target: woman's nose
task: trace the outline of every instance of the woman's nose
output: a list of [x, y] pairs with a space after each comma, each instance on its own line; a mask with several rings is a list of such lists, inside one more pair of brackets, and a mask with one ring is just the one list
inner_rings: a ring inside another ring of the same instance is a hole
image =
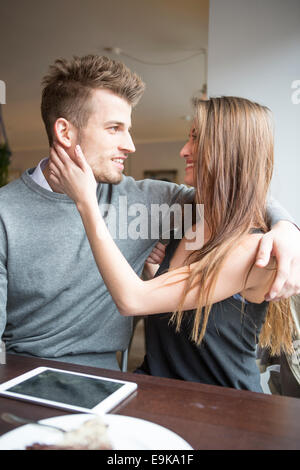
[[184, 158], [191, 155], [191, 145], [189, 141], [188, 141], [182, 148], [180, 152], [180, 157], [183, 158]]

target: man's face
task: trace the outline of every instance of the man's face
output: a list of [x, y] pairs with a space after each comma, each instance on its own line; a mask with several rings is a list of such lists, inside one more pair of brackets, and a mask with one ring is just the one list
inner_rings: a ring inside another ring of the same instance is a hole
[[129, 131], [131, 126], [131, 106], [123, 99], [109, 91], [100, 89], [92, 91], [91, 101], [92, 111], [86, 127], [80, 130], [80, 137], [78, 141], [87, 160], [93, 171], [95, 177], [98, 182], [117, 184], [121, 181], [124, 168], [124, 163], [128, 153], [134, 152], [135, 148]]

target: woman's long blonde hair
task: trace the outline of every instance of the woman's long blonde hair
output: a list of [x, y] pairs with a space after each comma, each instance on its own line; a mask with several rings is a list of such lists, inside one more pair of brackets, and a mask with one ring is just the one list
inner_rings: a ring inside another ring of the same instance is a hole
[[[196, 283], [199, 287], [199, 302], [195, 313], [192, 340], [199, 344], [204, 336], [210, 311], [212, 306], [210, 299], [215, 286], [217, 277], [225, 260], [237, 242], [255, 227], [265, 232], [269, 230], [266, 212], [266, 201], [273, 170], [273, 122], [269, 109], [246, 99], [234, 97], [217, 97], [204, 101], [199, 99], [194, 101], [195, 111], [194, 129], [195, 133], [195, 155], [197, 159], [195, 176], [196, 190], [195, 203], [204, 204], [205, 220], [209, 223], [210, 238], [201, 249], [194, 252], [188, 257], [188, 264], [196, 263], [195, 268], [190, 270], [181, 303], [171, 319], [179, 330], [183, 314], [183, 302], [188, 292]], [[261, 346], [270, 348], [271, 354], [280, 354], [281, 351], [292, 352], [293, 323], [288, 300], [269, 304], [266, 318], [259, 338]]]

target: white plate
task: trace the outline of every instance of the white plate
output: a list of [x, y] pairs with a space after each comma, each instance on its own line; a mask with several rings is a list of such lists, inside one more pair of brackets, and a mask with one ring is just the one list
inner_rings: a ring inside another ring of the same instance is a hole
[[[180, 436], [166, 428], [145, 420], [119, 415], [108, 414], [103, 416], [104, 421], [108, 426], [108, 434], [113, 446], [114, 450], [192, 450], [192, 447], [184, 440]], [[22, 450], [27, 446], [36, 442], [49, 444], [53, 444], [57, 442], [61, 439], [61, 433], [44, 427], [29, 424], [17, 428], [7, 433], [0, 437], [0, 450]], [[91, 418], [91, 415], [85, 414], [73, 414], [46, 419], [39, 422], [49, 424], [61, 427], [66, 430], [70, 430], [78, 427], [85, 421]]]

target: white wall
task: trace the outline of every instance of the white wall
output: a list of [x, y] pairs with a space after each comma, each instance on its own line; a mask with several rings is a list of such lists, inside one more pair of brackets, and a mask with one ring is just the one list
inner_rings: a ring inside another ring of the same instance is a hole
[[[272, 193], [295, 218], [300, 226], [300, 105], [299, 92], [292, 89], [292, 83], [296, 80], [300, 80], [300, 0], [210, 0], [210, 11], [208, 53], [208, 92], [209, 96], [224, 95], [242, 96], [268, 106], [273, 111], [275, 122], [275, 170], [272, 185]], [[291, 102], [293, 93], [298, 97], [299, 104]]]

